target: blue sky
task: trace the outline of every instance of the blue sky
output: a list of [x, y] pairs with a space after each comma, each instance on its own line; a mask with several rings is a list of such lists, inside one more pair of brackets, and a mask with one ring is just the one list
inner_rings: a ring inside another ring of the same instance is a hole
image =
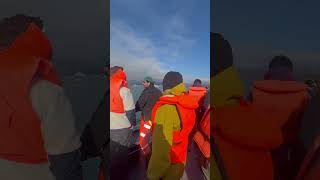
[[140, 79], [146, 75], [150, 75], [161, 80], [165, 72], [172, 70], [181, 72], [187, 81], [193, 80], [194, 78], [209, 79], [210, 69], [210, 43], [209, 39], [210, 25], [210, 0], [163, 0], [159, 1], [143, 0], [111, 0], [110, 3], [110, 24], [110, 35], [111, 65], [120, 65], [124, 66], [130, 79]]
[[211, 5], [213, 15], [211, 31], [220, 32], [230, 41], [233, 47], [235, 56], [234, 60], [238, 67], [249, 67], [266, 66], [273, 55], [282, 53], [289, 56], [295, 64], [296, 70], [300, 71], [319, 72], [320, 66], [320, 25], [319, 21], [320, 13], [319, 9], [320, 1], [314, 0], [307, 1], [287, 0], [268, 0], [263, 1], [241, 0], [220, 0]]

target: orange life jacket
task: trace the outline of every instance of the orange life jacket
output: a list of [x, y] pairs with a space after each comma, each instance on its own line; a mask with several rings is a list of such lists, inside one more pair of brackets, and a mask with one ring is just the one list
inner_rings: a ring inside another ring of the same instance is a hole
[[150, 148], [149, 139], [150, 134], [152, 125], [150, 120], [146, 121], [143, 118], [143, 116], [140, 116], [140, 137], [139, 141], [140, 147], [142, 151], [145, 155], [149, 154], [151, 150]]
[[196, 115], [195, 114], [195, 110], [198, 106], [197, 103], [197, 99], [192, 96], [187, 95], [184, 95], [180, 96], [173, 96], [175, 97], [164, 96], [160, 97], [158, 101], [155, 105], [152, 111], [152, 125], [156, 124], [155, 123], [155, 118], [158, 108], [159, 108], [163, 105], [169, 104], [171, 105], [175, 105], [179, 114], [181, 122], [181, 129], [173, 132], [173, 141], [172, 146], [170, 152], [171, 163], [174, 164], [187, 162], [186, 161], [189, 135], [193, 128], [194, 127]]
[[0, 82], [1, 84], [0, 89], [0, 158], [12, 161], [24, 163], [42, 163], [47, 161], [47, 154], [45, 150], [41, 129], [41, 124], [38, 116], [33, 109], [30, 94], [30, 87], [31, 89], [33, 79], [38, 78], [46, 80], [57, 85], [61, 85], [61, 81], [49, 61], [51, 58], [51, 46], [49, 41], [46, 37], [36, 25], [31, 24], [27, 30], [27, 31], [16, 38], [11, 47], [0, 53]]
[[207, 92], [207, 89], [204, 87], [193, 87], [193, 86], [189, 88], [189, 95], [194, 96], [198, 98], [198, 100], [200, 100], [204, 97]]
[[[252, 93], [253, 101], [253, 105], [257, 107], [262, 108], [266, 111], [273, 111], [273, 109], [282, 109], [278, 113], [282, 113], [285, 118], [289, 115], [293, 115], [296, 112], [301, 112], [305, 107], [307, 100], [308, 93], [307, 90], [307, 86], [304, 84], [292, 81], [286, 81], [266, 80], [254, 82]], [[278, 123], [281, 128], [286, 124], [289, 119], [284, 118], [277, 122], [273, 123]], [[274, 121], [271, 118], [270, 121]]]
[[209, 106], [201, 120], [196, 132], [193, 138], [196, 143], [201, 151], [205, 158], [209, 159], [210, 157], [210, 116], [211, 110], [210, 106]]
[[268, 122], [278, 124], [279, 128], [281, 128], [282, 135], [284, 140], [280, 147], [277, 148], [272, 151], [272, 156], [275, 176], [286, 179], [291, 179], [295, 177], [305, 153], [304, 148], [300, 142], [299, 134], [301, 127], [301, 123], [307, 100], [308, 94], [306, 85], [302, 83], [291, 81], [283, 81], [267, 80], [263, 81], [254, 82], [253, 91], [253, 105], [262, 109], [270, 114], [272, 114], [274, 110], [277, 110], [277, 115], [283, 117], [280, 119], [269, 118]]
[[282, 142], [281, 130], [276, 123], [269, 123], [270, 117], [279, 120], [281, 117], [265, 114], [263, 110], [256, 108], [250, 104], [241, 103], [241, 105], [220, 107], [214, 108], [212, 113], [213, 117], [213, 120], [211, 124], [211, 134], [213, 137], [218, 150], [221, 157], [226, 174], [229, 180], [273, 180], [273, 167], [271, 155], [271, 149], [279, 146]]
[[110, 112], [119, 113], [124, 113], [125, 111], [124, 107], [123, 100], [120, 95], [120, 88], [123, 87], [128, 87], [126, 81], [126, 75], [122, 70], [118, 70], [114, 75], [110, 77]]

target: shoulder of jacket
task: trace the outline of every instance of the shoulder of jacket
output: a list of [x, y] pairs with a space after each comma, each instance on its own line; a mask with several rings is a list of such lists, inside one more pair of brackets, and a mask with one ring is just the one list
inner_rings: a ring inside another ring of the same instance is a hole
[[32, 85], [31, 89], [31, 93], [34, 94], [41, 94], [45, 96], [50, 96], [54, 95], [63, 94], [63, 88], [57, 85], [45, 80], [38, 80]]
[[125, 87], [121, 87], [120, 89], [120, 93], [130, 93], [131, 92], [129, 88]]

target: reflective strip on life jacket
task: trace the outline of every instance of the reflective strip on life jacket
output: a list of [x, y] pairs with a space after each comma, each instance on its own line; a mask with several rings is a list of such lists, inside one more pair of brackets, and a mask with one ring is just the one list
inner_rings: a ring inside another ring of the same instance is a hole
[[151, 150], [149, 146], [150, 146], [149, 138], [151, 134], [151, 124], [149, 122], [151, 121], [146, 121], [146, 123], [141, 115], [140, 120], [140, 135], [139, 142], [141, 150], [145, 153], [143, 154], [149, 154]]
[[140, 135], [141, 137], [145, 137], [147, 135], [145, 133], [141, 132]]
[[151, 129], [151, 126], [146, 124], [144, 124], [144, 127], [147, 129]]

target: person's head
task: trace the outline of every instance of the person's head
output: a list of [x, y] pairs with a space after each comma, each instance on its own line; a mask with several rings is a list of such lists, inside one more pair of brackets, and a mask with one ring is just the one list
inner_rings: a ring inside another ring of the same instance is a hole
[[143, 83], [144, 88], [147, 88], [151, 86], [154, 86], [154, 82], [152, 78], [148, 76], [144, 78]]
[[183, 83], [183, 79], [182, 75], [178, 72], [171, 71], [169, 72], [164, 76], [163, 83], [163, 91], [165, 91], [173, 88], [182, 83]]
[[289, 58], [289, 57], [283, 55], [279, 55], [274, 57], [273, 58], [269, 64], [269, 70], [271, 70], [277, 68], [285, 68], [291, 71], [293, 71], [293, 64]]
[[195, 79], [194, 84], [193, 82], [193, 87], [201, 87], [202, 85], [202, 81], [199, 79]]
[[224, 37], [220, 34], [211, 32], [210, 35], [210, 43], [211, 51], [210, 55], [211, 63], [211, 77], [212, 77], [222, 72], [229, 67], [231, 67], [233, 64], [233, 54], [231, 46], [228, 41], [224, 39]]
[[286, 56], [282, 55], [280, 55], [273, 57], [273, 58], [269, 64], [268, 69], [268, 71], [265, 76], [265, 79], [282, 80], [291, 80], [293, 79], [292, 75], [293, 71], [293, 64], [291, 60]]
[[36, 25], [40, 30], [43, 30], [43, 22], [41, 18], [37, 17], [29, 16], [22, 14], [17, 14], [17, 15], [10, 17], [5, 18], [0, 21], [0, 49], [5, 49], [9, 47], [19, 35], [25, 32], [32, 23]]
[[124, 71], [123, 67], [119, 66], [114, 66], [110, 68], [110, 76], [112, 76], [119, 70], [120, 70]]

